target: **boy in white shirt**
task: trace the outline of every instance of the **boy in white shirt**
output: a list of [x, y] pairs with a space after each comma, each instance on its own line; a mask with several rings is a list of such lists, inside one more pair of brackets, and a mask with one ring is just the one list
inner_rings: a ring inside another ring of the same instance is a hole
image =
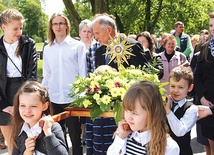
[[191, 91], [193, 87], [193, 74], [191, 68], [182, 66], [178, 66], [172, 70], [169, 76], [170, 82], [170, 94], [168, 103], [165, 105], [166, 115], [167, 113], [167, 118], [170, 130], [170, 134], [173, 139], [177, 142], [180, 148], [180, 155], [193, 155], [193, 153], [190, 144], [191, 138], [190, 133], [197, 120], [198, 114], [198, 108], [186, 99], [187, 93]]

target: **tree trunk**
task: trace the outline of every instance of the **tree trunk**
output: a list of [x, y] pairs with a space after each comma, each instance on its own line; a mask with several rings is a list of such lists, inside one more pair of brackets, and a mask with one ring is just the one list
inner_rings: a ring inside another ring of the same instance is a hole
[[82, 20], [75, 8], [73, 3], [72, 0], [63, 0], [63, 2], [69, 15], [70, 16], [73, 23], [75, 27], [76, 32], [78, 32], [78, 28], [79, 24], [81, 21]]
[[151, 4], [151, 0], [147, 0], [146, 3], [145, 14], [146, 12], [145, 21], [145, 30], [149, 31], [149, 33], [151, 29], [150, 24], [151, 20], [150, 22], [151, 16], [151, 11], [150, 13]]
[[106, 3], [107, 5], [106, 0], [94, 0], [95, 3], [93, 4], [95, 5], [94, 8], [94, 12], [93, 13], [94, 15], [98, 13], [107, 13], [108, 10], [107, 9]]

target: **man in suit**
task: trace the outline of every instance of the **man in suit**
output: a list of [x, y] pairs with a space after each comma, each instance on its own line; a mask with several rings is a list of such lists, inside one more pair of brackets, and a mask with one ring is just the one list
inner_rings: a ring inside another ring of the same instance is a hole
[[[106, 56], [102, 54], [106, 53], [106, 46], [103, 44], [108, 44], [110, 40], [110, 35], [112, 38], [119, 37], [123, 38], [122, 34], [121, 36], [118, 36], [117, 34], [117, 30], [115, 22], [110, 16], [105, 15], [101, 15], [94, 19], [93, 24], [93, 31], [95, 38], [101, 45], [101, 47], [96, 50], [95, 55], [95, 66], [96, 68], [100, 66], [101, 65], [105, 65], [106, 63]], [[134, 44], [131, 48], [131, 53], [135, 55], [136, 56], [131, 56], [128, 60], [127, 58], [128, 64], [124, 62], [123, 65], [124, 67], [128, 67], [129, 65], [133, 65], [137, 67], [138, 67], [140, 64], [142, 68], [143, 66], [151, 60], [147, 60], [148, 58], [143, 50], [143, 48], [141, 44], [135, 40], [131, 39], [128, 39], [127, 42], [129, 44]], [[117, 63], [116, 63], [112, 61], [109, 65], [112, 67], [117, 69]]]
[[[105, 155], [108, 148], [111, 144], [113, 141], [112, 137], [117, 127], [115, 123], [114, 118], [105, 118], [101, 117], [96, 119], [95, 118], [94, 122], [90, 121], [87, 118], [86, 127], [86, 133], [87, 155]], [[103, 14], [98, 16], [93, 20], [93, 31], [95, 38], [101, 45], [101, 46], [96, 49], [94, 54], [95, 68], [96, 68], [102, 65], [107, 65], [107, 64], [114, 68], [118, 69], [117, 63], [114, 61], [108, 62], [110, 61], [106, 61], [108, 56], [103, 54], [106, 53], [107, 49], [106, 43], [107, 45], [111, 40], [110, 35], [114, 40], [118, 37], [122, 39], [124, 39], [123, 35], [119, 36], [118, 36], [117, 31], [116, 25], [114, 19], [110, 16], [106, 14]], [[133, 45], [129, 50], [130, 54], [131, 53], [135, 55], [129, 55], [126, 57], [128, 62], [128, 64], [125, 62], [122, 63], [124, 67], [129, 67], [127, 66], [133, 65], [137, 67], [140, 65], [142, 67], [147, 63], [149, 62], [148, 57], [146, 57], [146, 53], [144, 53], [143, 48], [140, 43], [132, 39], [128, 39], [126, 43], [127, 44], [133, 44]]]

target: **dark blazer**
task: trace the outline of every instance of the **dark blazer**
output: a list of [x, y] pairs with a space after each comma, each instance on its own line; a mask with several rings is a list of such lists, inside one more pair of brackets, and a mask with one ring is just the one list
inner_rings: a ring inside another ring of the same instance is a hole
[[207, 100], [208, 100], [213, 103], [214, 103], [214, 94], [213, 96], [214, 88], [214, 58], [211, 54], [210, 49], [209, 49], [207, 57], [208, 61], [208, 62], [204, 59], [202, 55], [203, 55], [206, 49], [206, 45], [210, 43], [208, 42], [204, 44], [203, 45], [201, 51], [199, 55], [198, 62], [197, 61], [197, 66], [194, 73], [194, 85], [196, 94], [199, 98], [199, 101], [203, 95]]
[[[129, 60], [128, 58], [127, 60], [129, 64], [126, 64], [126, 62], [123, 63], [123, 65], [125, 68], [131, 65], [138, 67], [140, 64], [142, 68], [149, 60], [146, 59], [146, 54], [143, 49], [143, 48], [140, 43], [132, 39], [128, 39], [128, 43], [129, 41], [132, 45], [133, 44], [135, 45], [131, 47], [132, 49], [131, 53], [135, 55], [136, 56], [131, 56]], [[104, 65], [106, 64], [105, 59], [105, 55], [102, 54], [106, 53], [106, 46], [102, 45], [96, 50], [95, 55], [95, 68], [99, 67], [100, 65]], [[118, 69], [117, 64], [116, 62], [115, 64], [113, 60], [109, 65], [114, 68]]]
[[[19, 40], [20, 50], [20, 54], [22, 61], [22, 73], [26, 80], [30, 80], [31, 79], [36, 80], [37, 78], [37, 55], [35, 43], [33, 40], [26, 36], [22, 35]], [[3, 35], [0, 40], [0, 103], [2, 100], [6, 101], [6, 90], [7, 78], [6, 74], [7, 64], [7, 55], [5, 54], [6, 50], [4, 46], [3, 39]], [[4, 105], [2, 108], [2, 105], [0, 110], [10, 105]], [[25, 81], [24, 78], [23, 81]]]
[[[53, 134], [50, 135], [45, 137], [37, 138], [36, 141], [36, 148], [34, 149], [38, 150], [38, 151], [48, 155], [68, 155], [68, 153], [64, 137], [64, 133], [63, 132], [60, 125], [58, 123], [54, 123], [51, 130]], [[12, 155], [22, 155], [26, 149], [25, 144], [25, 140], [28, 138], [26, 133], [24, 131], [17, 137], [16, 142], [17, 148], [13, 146], [13, 150]]]

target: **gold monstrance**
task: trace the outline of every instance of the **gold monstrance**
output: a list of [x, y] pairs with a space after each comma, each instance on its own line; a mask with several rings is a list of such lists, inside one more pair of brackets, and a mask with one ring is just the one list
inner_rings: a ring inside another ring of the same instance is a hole
[[114, 40], [109, 34], [111, 41], [111, 43], [109, 44], [103, 44], [108, 47], [106, 48], [108, 49], [106, 53], [103, 54], [109, 56], [110, 56], [110, 60], [108, 64], [112, 62], [113, 60], [117, 60], [113, 62], [117, 63], [117, 65], [119, 70], [120, 66], [124, 61], [129, 65], [128, 61], [126, 60], [131, 58], [129, 57], [132, 56], [136, 56], [132, 53], [132, 48], [129, 48], [135, 45], [134, 44], [130, 44], [127, 40], [128, 40], [128, 37], [126, 37], [121, 43], [121, 37], [119, 33], [118, 36], [116, 40]]

